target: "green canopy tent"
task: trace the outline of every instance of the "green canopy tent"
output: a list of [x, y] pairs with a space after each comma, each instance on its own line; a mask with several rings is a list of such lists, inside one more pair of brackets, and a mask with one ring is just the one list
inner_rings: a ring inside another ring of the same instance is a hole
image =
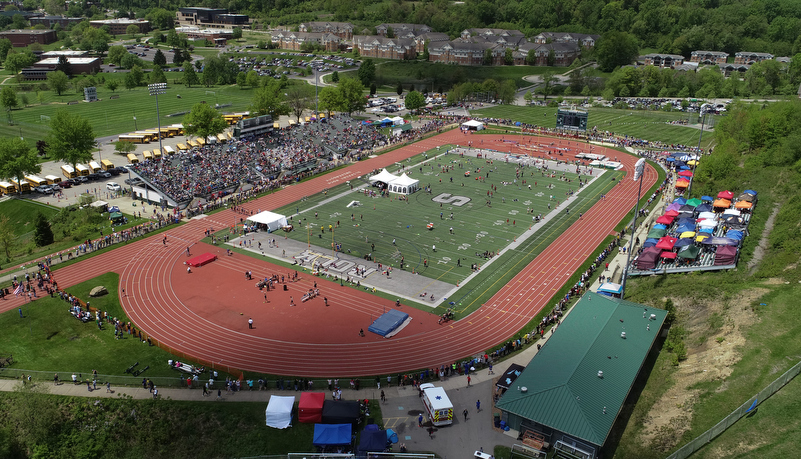
[[698, 198], [694, 198], [689, 200], [688, 200], [686, 204], [687, 205], [694, 207], [697, 207], [703, 203], [703, 201]]
[[700, 252], [700, 248], [694, 245], [688, 245], [679, 250], [677, 256], [681, 258], [691, 260], [695, 260]]
[[114, 212], [109, 215], [109, 219], [114, 223], [118, 223], [123, 221], [124, 219], [124, 215], [120, 212]]
[[654, 238], [658, 239], [664, 236], [667, 232], [665, 229], [653, 229], [648, 233], [647, 238]]

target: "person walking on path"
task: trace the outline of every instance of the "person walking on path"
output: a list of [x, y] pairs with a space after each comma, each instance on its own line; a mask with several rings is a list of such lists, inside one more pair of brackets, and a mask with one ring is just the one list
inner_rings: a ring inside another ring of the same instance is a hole
[[386, 399], [385, 395], [384, 390], [381, 390], [380, 396], [380, 400], [383, 402], [386, 402]]
[[206, 383], [203, 387], [203, 391], [202, 396], [208, 396], [208, 383]]
[[23, 312], [21, 308], [19, 308], [19, 312], [20, 318], [23, 318]]
[[59, 374], [55, 373], [54, 378], [54, 385], [58, 385], [59, 379], [58, 375]]
[[222, 389], [218, 388], [217, 398], [216, 399], [217, 401], [221, 400], [221, 390]]
[[253, 320], [254, 319], [250, 318], [249, 317], [248, 322], [249, 329], [253, 329]]
[[418, 425], [419, 427], [423, 427], [423, 416], [421, 413], [418, 417]]
[[108, 382], [106, 383], [107, 393], [111, 393], [110, 386], [110, 382]]
[[471, 379], [470, 375], [468, 373], [467, 380], [467, 385], [468, 389], [470, 387]]
[[158, 395], [158, 390], [156, 386], [154, 386], [153, 394], [153, 398], [154, 400], [157, 399]]
[[480, 412], [480, 400], [477, 400], [476, 405], [477, 412]]
[[436, 430], [432, 427], [428, 427], [427, 431], [429, 435], [430, 439], [433, 439], [433, 435], [435, 431]]
[[463, 410], [464, 420], [467, 421], [468, 419], [468, 410], [466, 408]]

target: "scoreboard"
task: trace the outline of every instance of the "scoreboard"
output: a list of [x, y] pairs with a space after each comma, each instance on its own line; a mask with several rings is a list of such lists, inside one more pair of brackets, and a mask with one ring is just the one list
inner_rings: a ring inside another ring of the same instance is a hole
[[585, 111], [577, 110], [568, 110], [558, 109], [556, 123], [556, 127], [562, 129], [585, 130], [587, 129], [588, 112]]

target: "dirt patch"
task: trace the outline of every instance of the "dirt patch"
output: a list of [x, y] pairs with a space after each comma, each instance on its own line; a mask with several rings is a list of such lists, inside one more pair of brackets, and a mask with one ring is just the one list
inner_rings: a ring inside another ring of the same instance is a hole
[[750, 307], [753, 302], [768, 292], [768, 289], [758, 288], [744, 292], [726, 302], [691, 302], [685, 299], [673, 299], [681, 324], [689, 331], [685, 341], [688, 352], [688, 358], [680, 364], [678, 369], [671, 377], [675, 383], [652, 407], [645, 420], [642, 442], [662, 451], [667, 451], [675, 447], [680, 437], [690, 428], [694, 405], [698, 400], [700, 391], [689, 388], [701, 382], [722, 381], [721, 391], [727, 386], [726, 380], [732, 372], [732, 368], [741, 358], [740, 348], [745, 344], [744, 330], [759, 320]]
[[717, 459], [722, 459], [735, 456], [742, 456], [767, 444], [767, 441], [760, 441], [752, 437], [748, 442], [739, 442], [735, 449], [727, 448], [711, 448], [706, 455], [708, 458]]
[[766, 253], [768, 245], [768, 237], [774, 226], [776, 217], [780, 209], [780, 204], [775, 204], [772, 212], [766, 221], [765, 226], [761, 235], [759, 243], [755, 249], [754, 254], [747, 267], [750, 274], [753, 274], [756, 270], [760, 262]]

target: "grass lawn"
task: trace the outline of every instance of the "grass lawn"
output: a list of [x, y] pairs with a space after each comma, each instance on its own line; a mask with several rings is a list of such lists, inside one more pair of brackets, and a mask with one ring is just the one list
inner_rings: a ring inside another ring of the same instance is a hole
[[[176, 357], [156, 346], [148, 346], [126, 334], [123, 340], [115, 339], [112, 326], [105, 323], [100, 331], [95, 322], [82, 323], [68, 313], [69, 305], [59, 298], [44, 297], [22, 307], [24, 318], [20, 318], [17, 309], [0, 314], [0, 328], [4, 331], [0, 336], [0, 350], [5, 354], [13, 354], [15, 361], [13, 371], [20, 369], [39, 372], [33, 376], [37, 379], [52, 380], [52, 372], [61, 371], [60, 378], [67, 381], [70, 375], [63, 372], [81, 373], [87, 379], [95, 368], [105, 381], [109, 380], [115, 385], [137, 385], [142, 379], [126, 375], [123, 371], [136, 362], [140, 362], [136, 369], [151, 367], [141, 375], [152, 379], [159, 385], [178, 385], [180, 374], [169, 368], [165, 362]], [[118, 294], [119, 276], [115, 273], [108, 273], [65, 290], [116, 318], [126, 322], [130, 321], [120, 306]], [[105, 286], [110, 294], [92, 299], [88, 291], [99, 285]], [[58, 280], [58, 271], [54, 273]]]
[[[121, 87], [113, 92], [100, 85], [97, 89], [100, 101], [93, 103], [80, 103], [68, 106], [68, 102], [81, 100], [82, 96], [73, 92], [60, 96], [51, 91], [43, 91], [44, 104], [35, 104], [13, 112], [14, 125], [10, 126], [6, 123], [0, 124], [0, 136], [22, 136], [34, 146], [36, 140], [43, 139], [49, 131], [48, 120], [42, 116], [52, 116], [57, 109], [64, 108], [89, 120], [97, 137], [102, 137], [157, 127], [156, 100], [150, 96], [146, 85], [129, 91]], [[194, 104], [204, 101], [210, 104], [233, 104], [221, 110], [227, 112], [246, 111], [250, 105], [254, 89], [241, 89], [235, 85], [209, 88], [198, 86], [188, 88], [181, 84], [173, 84], [173, 77], [178, 78], [182, 75], [178, 73], [166, 73], [169, 83], [166, 95], [160, 96], [158, 101], [162, 125], [182, 123], [185, 112], [189, 111]], [[123, 74], [102, 74], [107, 78], [122, 78]], [[37, 99], [36, 93], [28, 93], [29, 100], [35, 103]], [[109, 99], [113, 95], [118, 95], [118, 99]]]
[[376, 85], [381, 86], [396, 87], [399, 81], [404, 87], [405, 92], [410, 84], [414, 84], [419, 89], [424, 86], [428, 90], [437, 92], [441, 89], [446, 91], [455, 84], [469, 81], [479, 83], [491, 78], [500, 81], [512, 79], [518, 87], [524, 87], [532, 84], [524, 81], [523, 76], [541, 74], [549, 70], [549, 67], [521, 66], [460, 66], [416, 60], [414, 61], [388, 61], [376, 66]]
[[[680, 112], [622, 110], [610, 108], [599, 108], [594, 107], [587, 109], [589, 113], [588, 124], [590, 128], [597, 126], [599, 132], [608, 131], [621, 135], [661, 142], [669, 144], [697, 145], [700, 131], [698, 129], [681, 125], [668, 124], [672, 121], [688, 119], [691, 124], [697, 122], [697, 114]], [[474, 116], [482, 117], [505, 118], [549, 128], [555, 128], [556, 116], [556, 107], [502, 105], [493, 107], [481, 108], [471, 111]], [[707, 148], [712, 144], [714, 136], [712, 132], [705, 132], [702, 141], [702, 147]]]
[[20, 199], [10, 199], [0, 203], [0, 215], [7, 217], [14, 230], [14, 234], [19, 238], [31, 239], [34, 229], [34, 219], [37, 213], [41, 213], [49, 219], [59, 213], [59, 209], [51, 206], [32, 201]]

